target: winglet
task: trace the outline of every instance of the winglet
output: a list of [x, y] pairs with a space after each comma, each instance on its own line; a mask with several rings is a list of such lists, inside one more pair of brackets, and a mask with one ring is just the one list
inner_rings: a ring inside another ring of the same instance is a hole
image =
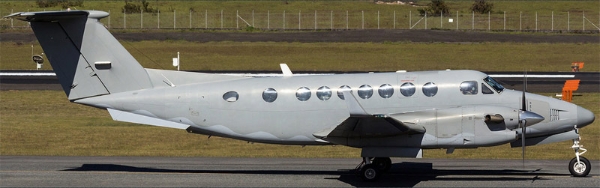
[[364, 109], [359, 103], [358, 101], [351, 92], [352, 91], [343, 91], [344, 98], [346, 102], [350, 116], [371, 116], [371, 114], [368, 114]]
[[284, 77], [291, 77], [293, 74], [287, 64], [283, 63], [281, 63], [280, 66]]

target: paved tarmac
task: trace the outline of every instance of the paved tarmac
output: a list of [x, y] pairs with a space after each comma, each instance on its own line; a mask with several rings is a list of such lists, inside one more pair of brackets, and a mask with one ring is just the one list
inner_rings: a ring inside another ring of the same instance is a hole
[[[289, 32], [201, 32], [165, 32], [160, 30], [149, 32], [119, 32], [119, 30], [112, 30], [112, 34], [119, 40], [133, 41], [154, 40], [162, 41], [167, 40], [181, 40], [197, 42], [233, 41], [238, 42], [265, 42], [269, 41], [274, 42], [436, 42], [459, 43], [488, 42], [507, 42], [530, 43], [599, 43], [600, 39], [597, 34], [515, 34], [500, 32], [465, 31], [445, 30], [401, 30], [383, 29], [379, 30], [368, 29], [364, 30], [345, 30], [331, 31], [327, 30], [314, 32], [313, 31], [299, 32], [292, 30]], [[36, 41], [36, 39], [32, 32], [8, 32], [1, 35], [0, 42], [16, 42], [25, 43]]]
[[393, 158], [394, 165], [388, 174], [384, 174], [378, 182], [363, 182], [354, 173], [353, 169], [360, 162], [359, 158], [342, 159], [268, 158], [177, 158], [155, 157], [63, 157], [31, 156], [0, 156], [0, 187], [7, 187], [165, 187], [332, 187], [370, 186], [433, 187], [593, 187], [600, 187], [600, 161], [592, 161], [593, 168], [590, 176], [582, 178], [571, 177], [567, 168], [568, 160], [527, 160], [523, 169], [521, 160], [480, 160], [458, 159], [413, 159]]

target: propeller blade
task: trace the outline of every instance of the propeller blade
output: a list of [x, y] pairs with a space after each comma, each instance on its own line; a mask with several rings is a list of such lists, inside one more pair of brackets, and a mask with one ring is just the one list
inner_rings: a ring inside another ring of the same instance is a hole
[[541, 117], [542, 121], [544, 118], [539, 115], [535, 113], [527, 111], [526, 99], [526, 95], [525, 93], [527, 89], [527, 72], [525, 69], [524, 72], [523, 87], [522, 96], [522, 104], [521, 108], [522, 112], [519, 118], [522, 129], [521, 131], [522, 149], [522, 164], [524, 169], [525, 167], [525, 147], [526, 128], [528, 120], [530, 119], [538, 122], [533, 122], [532, 125], [541, 121], [536, 121]]
[[525, 70], [524, 73], [523, 85], [522, 96], [522, 103], [521, 110], [523, 111], [527, 111], [526, 104], [526, 98], [525, 93], [527, 89], [527, 74]]
[[522, 125], [521, 139], [522, 141], [522, 163], [524, 169], [525, 167], [525, 140], [526, 128], [527, 120], [523, 120], [521, 121], [520, 121]]

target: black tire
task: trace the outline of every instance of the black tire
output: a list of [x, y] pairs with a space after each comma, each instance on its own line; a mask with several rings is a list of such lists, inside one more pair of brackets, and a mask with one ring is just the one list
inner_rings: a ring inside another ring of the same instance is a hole
[[577, 163], [577, 159], [576, 157], [571, 160], [569, 164], [569, 170], [571, 174], [575, 177], [584, 177], [588, 175], [591, 170], [591, 164], [587, 158], [579, 156], [580, 161], [581, 162]]
[[380, 176], [380, 172], [377, 167], [372, 164], [367, 164], [363, 166], [362, 166], [360, 170], [360, 177], [364, 180], [362, 181], [371, 182], [376, 181], [379, 177]]
[[386, 157], [378, 157], [373, 160], [372, 164], [378, 168], [381, 172], [386, 172], [390, 170], [391, 166], [392, 163], [390, 158]]

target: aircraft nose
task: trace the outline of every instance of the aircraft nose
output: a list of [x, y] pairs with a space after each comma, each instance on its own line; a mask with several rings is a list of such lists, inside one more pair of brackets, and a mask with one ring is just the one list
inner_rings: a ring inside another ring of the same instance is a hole
[[590, 111], [580, 106], [578, 106], [577, 109], [577, 127], [580, 128], [592, 123], [595, 119], [595, 118], [594, 114]]

